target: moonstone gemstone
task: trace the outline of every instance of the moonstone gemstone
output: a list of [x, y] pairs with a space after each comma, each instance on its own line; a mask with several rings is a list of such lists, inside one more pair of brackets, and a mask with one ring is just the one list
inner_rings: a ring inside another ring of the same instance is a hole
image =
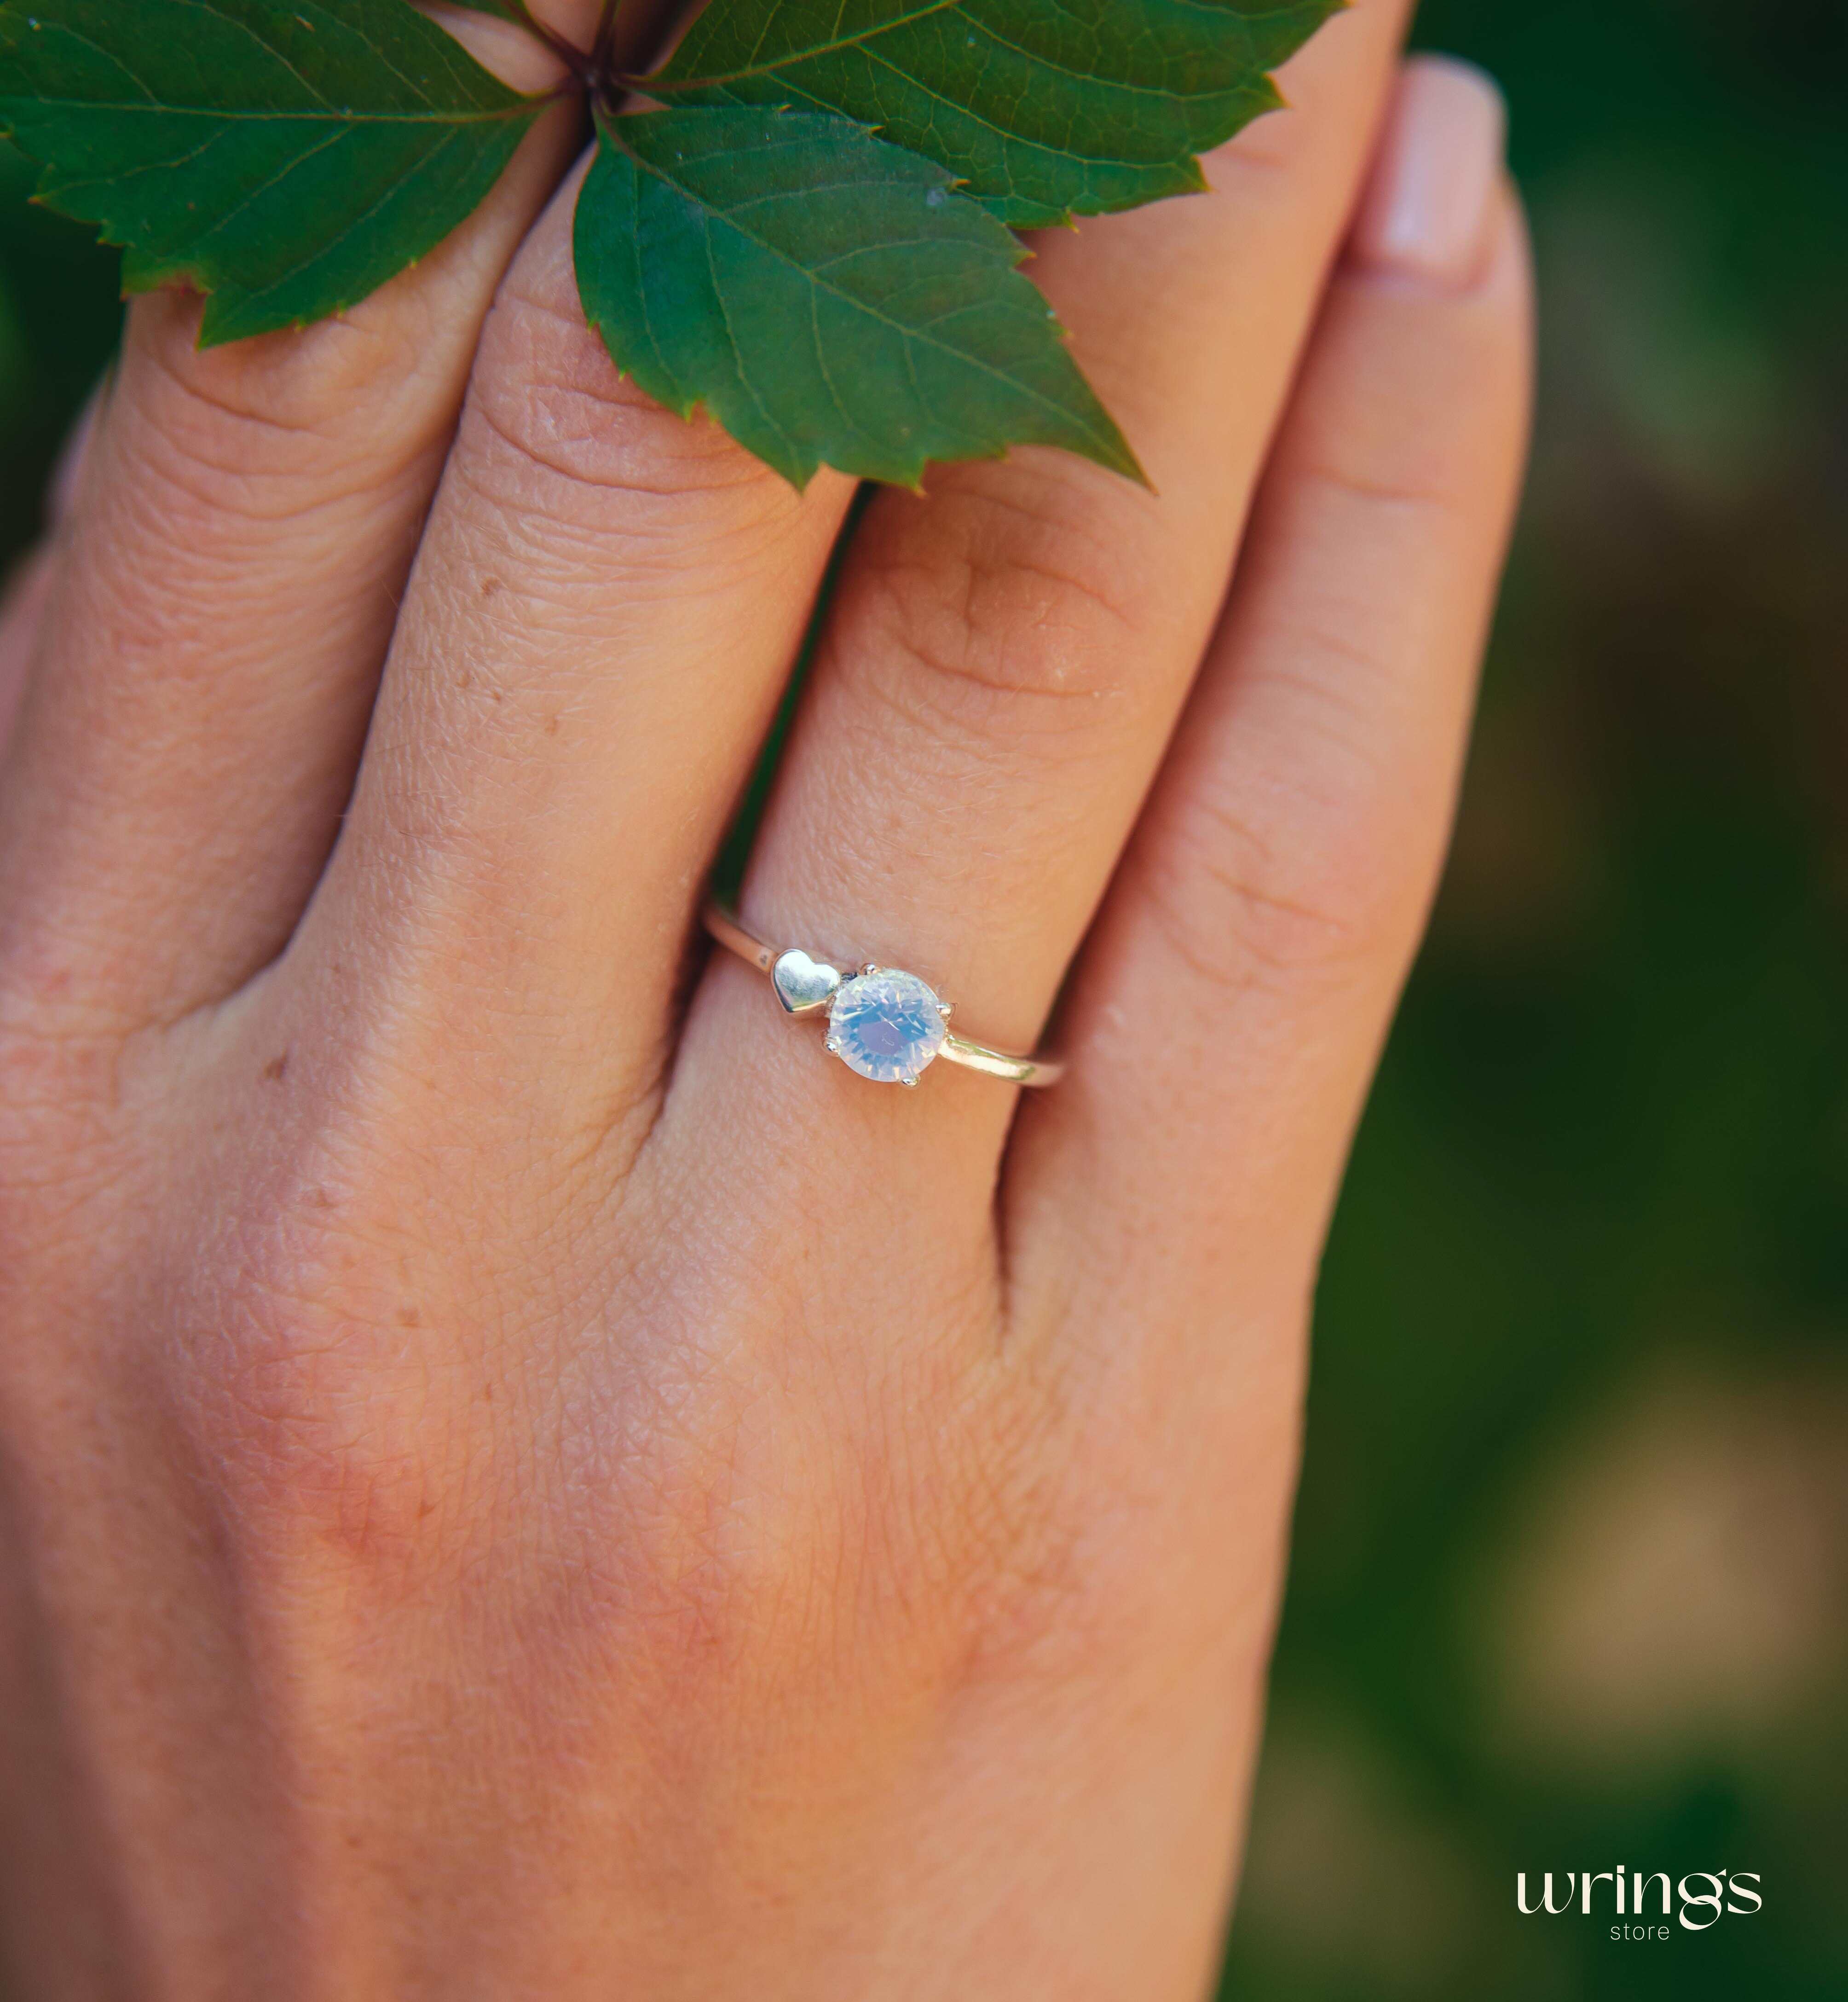
[[923, 981], [901, 970], [883, 969], [845, 981], [832, 1002], [828, 1047], [859, 1076], [877, 1082], [912, 1083], [936, 1056], [946, 1038], [947, 1025], [937, 996]]

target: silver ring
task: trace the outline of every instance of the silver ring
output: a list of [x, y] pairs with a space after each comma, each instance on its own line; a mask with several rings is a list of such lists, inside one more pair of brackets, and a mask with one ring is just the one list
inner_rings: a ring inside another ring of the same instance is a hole
[[1021, 1086], [1044, 1087], [1057, 1081], [1065, 1066], [1046, 1056], [1016, 1055], [993, 1048], [956, 1034], [949, 1026], [954, 1008], [918, 976], [898, 968], [863, 963], [852, 975], [797, 947], [778, 947], [749, 931], [717, 899], [708, 899], [703, 912], [705, 928], [713, 940], [769, 978], [783, 1011], [793, 1018], [828, 1017], [827, 1049], [857, 1074], [872, 1081], [915, 1087], [922, 1072], [938, 1059]]

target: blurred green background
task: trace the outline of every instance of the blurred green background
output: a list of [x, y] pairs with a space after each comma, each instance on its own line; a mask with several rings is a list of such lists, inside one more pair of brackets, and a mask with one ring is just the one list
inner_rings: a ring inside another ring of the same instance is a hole
[[[1454, 863], [1362, 1134], [1325, 1270], [1295, 1552], [1248, 1869], [1222, 1992], [1228, 2002], [1501, 2002], [1501, 1998], [1755, 2002], [1848, 1997], [1848, 4], [1836, 0], [1428, 0], [1417, 39], [1478, 60], [1503, 82], [1542, 270], [1543, 378], [1536, 467], [1497, 633]], [[1613, 1869], [1762, 1871], [1764, 1910], [1663, 1942], [1611, 1942], [1609, 1920], [1515, 1915], [1515, 1873]]]
[[[1247, 1873], [1222, 1993], [1226, 2002], [1477, 2002], [1567, 1997], [1787, 2002], [1848, 1995], [1848, 0], [1429, 0], [1418, 39], [1480, 61], [1503, 81], [1543, 270], [1543, 375], [1536, 467], [1497, 633], [1455, 861], [1360, 1142], [1326, 1268], [1296, 1548]], [[0, 157], [0, 556], [29, 539], [57, 441], [111, 350], [118, 321], [113, 260], [25, 203], [23, 171]], [[1617, 1866], [1762, 1872], [1763, 1912], [1654, 1944], [1610, 1942], [1608, 1922], [1515, 1914], [1514, 1876]]]

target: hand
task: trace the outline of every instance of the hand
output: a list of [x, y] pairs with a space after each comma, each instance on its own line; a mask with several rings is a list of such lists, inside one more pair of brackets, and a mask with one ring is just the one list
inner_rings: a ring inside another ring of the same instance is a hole
[[1345, 1147], [1435, 879], [1524, 440], [1529, 312], [1525, 257], [1491, 92], [1452, 66], [1397, 67], [1397, 0], [1360, 0], [1285, 75], [1291, 103], [1208, 164], [1215, 191], [1042, 242], [1035, 269], [1158, 490], [1032, 450], [877, 497], [854, 538], [742, 898], [766, 935], [915, 968], [954, 998], [968, 1033], [1028, 1048], [1055, 1009], [1067, 1080], [1035, 1096], [940, 1064], [910, 1093], [854, 1078], [696, 928], [701, 885], [777, 703], [851, 497], [832, 476], [798, 497], [706, 424], [682, 424], [619, 382], [574, 302], [569, 116], [537, 133], [493, 204], [426, 264], [336, 324], [200, 355], [187, 299], [143, 299], [64, 516], [0, 643], [30, 674], [0, 790], [0, 1442], [14, 1574], [0, 1707], [4, 1934], [33, 1997], [1069, 1999], [1180, 2002], [1208, 1981], [1229, 1882], [1284, 1555], [1311, 1283]]

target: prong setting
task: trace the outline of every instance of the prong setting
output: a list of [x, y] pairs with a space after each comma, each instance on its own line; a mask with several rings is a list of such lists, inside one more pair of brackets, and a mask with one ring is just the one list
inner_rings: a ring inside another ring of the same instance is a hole
[[842, 985], [831, 1003], [827, 1048], [857, 1074], [872, 1081], [912, 1086], [943, 1049], [947, 1034], [947, 1009], [924, 980], [901, 969], [870, 966]]

